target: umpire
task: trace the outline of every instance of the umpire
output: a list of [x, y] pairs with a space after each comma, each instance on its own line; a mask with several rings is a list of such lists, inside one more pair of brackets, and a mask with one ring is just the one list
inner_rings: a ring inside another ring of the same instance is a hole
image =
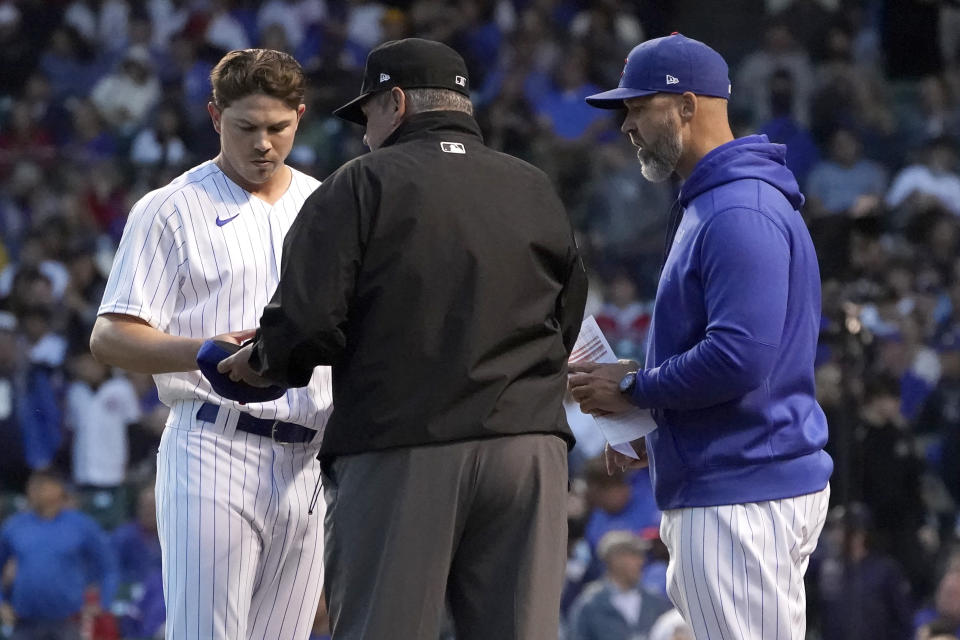
[[280, 285], [263, 314], [256, 342], [220, 366], [234, 378], [257, 384], [305, 385], [315, 365], [333, 366], [334, 412], [325, 431], [321, 452], [326, 502], [326, 582], [334, 640], [408, 640], [438, 637], [445, 596], [450, 599], [458, 640], [505, 638], [555, 640], [566, 553], [567, 447], [574, 442], [562, 409], [568, 356], [579, 330], [586, 294], [586, 279], [565, 210], [545, 175], [531, 165], [485, 147], [469, 101], [469, 78], [462, 58], [443, 43], [407, 38], [378, 46], [368, 57], [360, 96], [334, 112], [341, 118], [364, 125], [370, 153], [345, 164], [311, 195], [285, 239]]

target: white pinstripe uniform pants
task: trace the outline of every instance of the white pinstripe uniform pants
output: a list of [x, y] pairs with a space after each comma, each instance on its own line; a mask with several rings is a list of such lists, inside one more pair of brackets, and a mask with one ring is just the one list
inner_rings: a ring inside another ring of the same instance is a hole
[[821, 491], [793, 498], [753, 503], [669, 510], [663, 512], [660, 532], [670, 554], [667, 576], [668, 595], [699, 640], [804, 640], [806, 625], [806, 605], [803, 577], [825, 521], [830, 491], [828, 486]]
[[196, 420], [198, 403], [187, 402], [174, 407], [160, 441], [156, 489], [158, 528], [162, 548], [164, 595], [167, 609], [166, 638], [180, 640], [305, 640], [309, 635], [321, 592], [323, 571], [323, 525], [325, 502], [320, 498], [312, 515], [307, 516], [308, 506], [320, 471], [316, 456], [320, 439], [310, 444], [279, 444], [259, 436], [235, 430], [236, 414], [221, 409], [216, 424]]

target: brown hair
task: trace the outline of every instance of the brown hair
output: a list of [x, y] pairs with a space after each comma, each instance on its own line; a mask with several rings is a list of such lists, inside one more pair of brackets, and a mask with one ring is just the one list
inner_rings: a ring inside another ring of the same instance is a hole
[[233, 102], [253, 94], [264, 94], [282, 101], [292, 109], [297, 109], [304, 99], [304, 76], [300, 64], [291, 56], [284, 52], [266, 49], [232, 50], [224, 56], [211, 71], [210, 79], [213, 90], [213, 103], [221, 110], [226, 108]]

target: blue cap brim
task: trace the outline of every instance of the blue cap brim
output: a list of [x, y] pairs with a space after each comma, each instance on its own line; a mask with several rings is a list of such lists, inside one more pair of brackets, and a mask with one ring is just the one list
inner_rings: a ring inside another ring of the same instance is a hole
[[623, 108], [623, 101], [627, 99], [652, 95], [659, 92], [652, 90], [646, 90], [626, 88], [617, 88], [611, 90], [589, 96], [585, 98], [586, 103], [591, 106], [602, 109], [618, 109]]
[[238, 345], [231, 345], [212, 340], [206, 340], [202, 345], [197, 356], [198, 367], [215, 392], [223, 397], [243, 403], [256, 403], [272, 401], [282, 397], [287, 390], [282, 387], [273, 385], [264, 388], [251, 386], [241, 382], [232, 381], [229, 376], [221, 373], [217, 369], [218, 363], [238, 350]]

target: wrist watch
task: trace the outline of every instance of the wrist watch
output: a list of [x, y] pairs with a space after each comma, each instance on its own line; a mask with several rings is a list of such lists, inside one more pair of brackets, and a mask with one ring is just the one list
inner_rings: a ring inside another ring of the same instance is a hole
[[636, 385], [636, 381], [637, 371], [633, 371], [627, 373], [621, 380], [618, 385], [620, 393], [627, 396], [632, 396], [634, 390]]

